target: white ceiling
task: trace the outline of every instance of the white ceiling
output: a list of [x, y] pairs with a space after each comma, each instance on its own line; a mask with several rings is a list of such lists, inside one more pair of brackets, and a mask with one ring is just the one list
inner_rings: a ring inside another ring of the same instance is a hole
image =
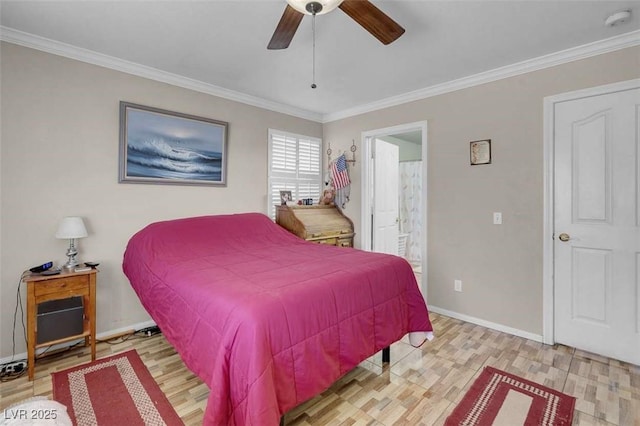
[[[372, 1], [405, 28], [407, 32], [394, 43], [384, 46], [339, 9], [316, 18], [316, 89], [311, 89], [312, 75], [311, 17], [305, 17], [288, 50], [270, 51], [266, 47], [285, 7], [285, 0], [221, 1], [2, 1], [0, 5], [0, 23], [4, 30], [16, 30], [143, 65], [260, 99], [321, 115], [333, 114], [519, 62], [634, 31], [640, 41], [640, 1], [537, 1], [450, 1]], [[632, 9], [632, 20], [616, 27], [604, 27], [604, 21], [612, 12]]]

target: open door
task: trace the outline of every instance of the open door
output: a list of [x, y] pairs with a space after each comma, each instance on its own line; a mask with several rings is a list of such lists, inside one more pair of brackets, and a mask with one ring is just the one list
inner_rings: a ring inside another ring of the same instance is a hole
[[397, 255], [398, 251], [399, 199], [399, 147], [379, 139], [375, 139], [373, 149], [373, 184], [374, 188], [373, 203], [373, 251]]
[[[384, 147], [388, 145], [398, 146], [387, 142], [379, 148], [377, 139], [383, 139], [396, 135], [418, 132], [419, 137], [420, 157], [422, 161], [420, 209], [421, 243], [420, 288], [426, 298], [428, 293], [427, 224], [428, 197], [427, 192], [427, 166], [428, 162], [427, 131], [427, 121], [416, 122], [362, 132], [362, 157], [361, 190], [362, 196], [360, 232], [356, 247], [369, 251], [377, 251], [398, 254], [398, 241], [399, 225], [396, 221], [399, 216], [399, 201], [400, 187], [399, 172], [400, 166], [399, 159], [402, 152], [399, 148], [396, 158], [390, 158], [391, 153], [386, 152]], [[396, 191], [393, 195], [389, 193], [382, 195], [385, 190]], [[384, 172], [387, 167], [395, 167], [396, 170]], [[385, 210], [390, 208], [395, 209], [391, 212]], [[389, 179], [385, 180], [385, 173]]]

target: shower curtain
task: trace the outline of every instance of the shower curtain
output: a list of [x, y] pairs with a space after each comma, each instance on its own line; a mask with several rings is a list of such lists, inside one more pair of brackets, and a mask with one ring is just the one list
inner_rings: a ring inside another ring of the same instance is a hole
[[400, 220], [399, 234], [408, 234], [406, 245], [405, 257], [411, 264], [418, 265], [421, 263], [421, 244], [422, 240], [421, 236], [422, 226], [422, 161], [407, 161], [399, 163], [399, 179], [400, 189], [399, 194], [400, 198], [399, 202], [400, 206], [399, 212]]

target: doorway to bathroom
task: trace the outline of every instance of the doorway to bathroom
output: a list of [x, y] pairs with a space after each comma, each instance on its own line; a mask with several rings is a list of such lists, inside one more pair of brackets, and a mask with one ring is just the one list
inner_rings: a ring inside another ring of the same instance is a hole
[[412, 265], [421, 289], [426, 298], [427, 290], [427, 126], [426, 121], [422, 121], [369, 131], [362, 133], [363, 160], [362, 191], [362, 224], [361, 245], [365, 250], [386, 252], [404, 257]]

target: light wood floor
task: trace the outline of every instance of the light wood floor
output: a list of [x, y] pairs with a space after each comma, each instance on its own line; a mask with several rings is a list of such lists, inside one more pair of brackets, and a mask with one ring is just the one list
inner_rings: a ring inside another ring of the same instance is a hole
[[[485, 365], [490, 365], [577, 397], [574, 425], [611, 425], [640, 426], [640, 367], [594, 355], [560, 345], [552, 347], [432, 313], [431, 317], [437, 338], [417, 349], [402, 341], [392, 345], [390, 366], [382, 367], [379, 354], [366, 361], [342, 378], [324, 393], [288, 413], [285, 418], [287, 425], [441, 425]], [[135, 348], [168, 398], [187, 425], [197, 425], [201, 423], [209, 391], [207, 387], [185, 367], [176, 353], [161, 335], [147, 338], [138, 338], [114, 345], [103, 343], [98, 344], [98, 358]], [[29, 383], [26, 377], [0, 384], [0, 410], [23, 399], [37, 395], [52, 396], [51, 372], [90, 361], [87, 348], [79, 348], [65, 353], [38, 361], [35, 380]]]

